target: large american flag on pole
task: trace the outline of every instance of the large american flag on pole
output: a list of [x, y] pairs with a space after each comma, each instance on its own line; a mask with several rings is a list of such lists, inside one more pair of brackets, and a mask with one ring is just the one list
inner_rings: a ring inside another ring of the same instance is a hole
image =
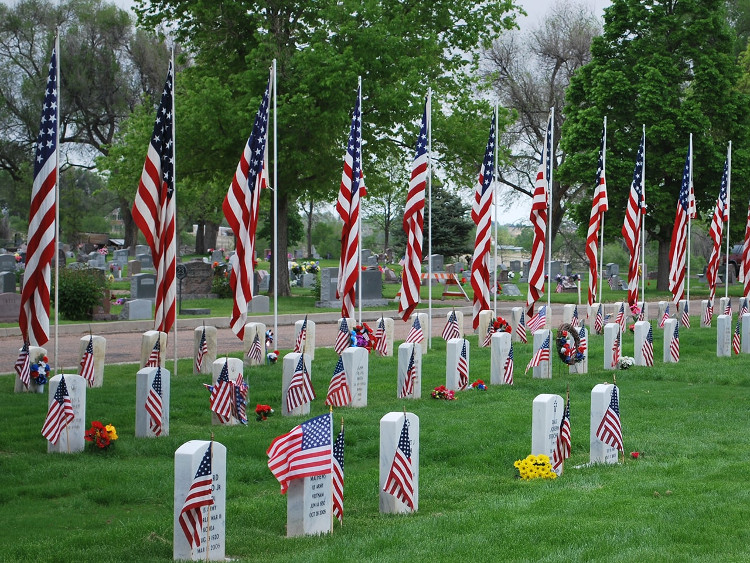
[[192, 547], [199, 547], [201, 543], [203, 520], [203, 507], [209, 507], [214, 504], [212, 493], [213, 484], [212, 465], [212, 443], [211, 441], [204, 455], [194, 477], [178, 518], [180, 526], [188, 541]]
[[747, 214], [746, 225], [742, 250], [741, 269], [743, 277], [743, 296], [747, 299], [750, 295], [750, 205], [749, 203]]
[[222, 206], [224, 215], [235, 236], [236, 244], [235, 254], [230, 258], [231, 269], [230, 284], [234, 293], [234, 300], [230, 327], [241, 341], [244, 337], [244, 330], [247, 319], [248, 304], [253, 298], [254, 265], [256, 232], [258, 223], [261, 190], [267, 187], [268, 181], [267, 147], [269, 110], [269, 100], [273, 78], [271, 74], [254, 121], [253, 128], [247, 142]]
[[550, 112], [545, 139], [545, 145], [543, 149], [534, 190], [530, 215], [533, 231], [531, 258], [529, 266], [529, 283], [526, 307], [529, 320], [533, 317], [535, 305], [544, 292], [544, 267], [549, 206], [549, 181], [552, 171], [552, 112]]
[[608, 211], [608, 202], [605, 175], [606, 141], [606, 119], [603, 128], [597, 170], [596, 182], [591, 209], [585, 249], [586, 256], [589, 261], [589, 278], [588, 301], [590, 307], [596, 300], [598, 281], [598, 257], [599, 232], [604, 212]]
[[174, 192], [174, 169], [175, 163], [173, 99], [173, 67], [170, 61], [166, 80], [157, 112], [153, 132], [132, 210], [132, 217], [142, 233], [150, 249], [156, 271], [156, 291], [154, 329], [168, 333], [171, 329], [175, 320], [176, 310], [176, 214]]
[[65, 380], [64, 375], [62, 375], [57, 388], [49, 407], [47, 415], [41, 432], [44, 437], [53, 444], [57, 443], [62, 432], [75, 418], [74, 411]]
[[425, 191], [429, 170], [428, 135], [429, 97], [425, 102], [425, 106], [414, 158], [412, 164], [411, 177], [408, 190], [403, 220], [403, 227], [407, 240], [402, 275], [402, 285], [400, 294], [399, 313], [405, 322], [420, 302], [420, 282], [424, 221]]
[[490, 285], [488, 264], [491, 242], [491, 228], [492, 184], [495, 166], [494, 157], [496, 138], [494, 115], [493, 117], [484, 158], [475, 190], [471, 213], [471, 217], [476, 226], [475, 246], [472, 260], [471, 285], [474, 293], [473, 298], [473, 329], [478, 328], [480, 311], [489, 309]]
[[708, 300], [709, 304], [713, 306], [716, 290], [716, 286], [723, 231], [723, 223], [729, 219], [729, 208], [727, 199], [728, 193], [729, 173], [729, 155], [725, 162], [719, 195], [717, 199], [709, 231], [709, 236], [712, 241], [712, 249], [706, 271], [706, 280], [709, 286], [709, 296]]
[[51, 55], [38, 137], [35, 146], [34, 173], [29, 214], [28, 241], [20, 307], [19, 324], [24, 340], [43, 346], [49, 339], [49, 326], [51, 262], [55, 254], [55, 231], [56, 197], [55, 189], [57, 182], [58, 153], [57, 148], [59, 115], [57, 81], [57, 47]]
[[362, 167], [361, 138], [361, 87], [357, 88], [357, 98], [353, 113], [338, 198], [336, 205], [336, 209], [343, 222], [341, 241], [341, 251], [337, 289], [337, 298], [342, 300], [342, 317], [353, 317], [355, 312], [355, 287], [359, 274], [359, 237], [360, 196], [365, 195]]
[[622, 432], [619, 409], [619, 404], [617, 386], [615, 385], [612, 390], [610, 402], [596, 431], [596, 437], [603, 442], [611, 447], [615, 448], [619, 451], [623, 451], [623, 441]]
[[687, 248], [688, 220], [693, 218], [689, 215], [691, 207], [690, 201], [693, 197], [692, 174], [692, 144], [688, 151], [683, 172], [683, 176], [677, 204], [675, 220], [670, 245], [670, 256], [669, 287], [676, 305], [683, 298], [684, 292]]
[[411, 509], [414, 510], [414, 485], [411, 456], [412, 455], [407, 420], [405, 415], [404, 423], [388, 476], [383, 490], [399, 499]]
[[87, 381], [89, 387], [93, 387], [95, 378], [94, 361], [93, 338], [91, 335], [80, 362], [79, 374]]
[[638, 291], [641, 239], [642, 235], [641, 230], [643, 213], [645, 213], [644, 184], [643, 172], [645, 155], [645, 130], [644, 132], [638, 150], [625, 215], [624, 223], [622, 229], [622, 234], [629, 252], [628, 283], [628, 304], [632, 306], [638, 304]]

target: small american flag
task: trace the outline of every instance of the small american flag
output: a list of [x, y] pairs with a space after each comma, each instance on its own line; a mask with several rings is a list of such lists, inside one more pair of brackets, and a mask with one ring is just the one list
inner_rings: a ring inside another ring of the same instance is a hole
[[329, 385], [327, 396], [325, 402], [326, 405], [341, 407], [349, 405], [352, 400], [351, 392], [347, 382], [347, 378], [343, 363], [342, 357], [340, 355]]
[[513, 385], [514, 355], [513, 347], [512, 342], [503, 368], [503, 383], [509, 385]]
[[160, 362], [160, 338], [158, 335], [151, 352], [147, 361], [144, 367], [158, 367]]
[[732, 346], [734, 354], [739, 355], [741, 350], [741, 320], [738, 318], [732, 340]]
[[684, 328], [690, 328], [689, 306], [688, 301], [685, 301], [685, 305], [681, 313], [681, 323]]
[[79, 375], [81, 375], [88, 383], [88, 387], [93, 387], [95, 377], [94, 368], [93, 345], [93, 338], [91, 335], [90, 338], [80, 363]]
[[622, 303], [615, 318], [615, 322], [620, 326], [620, 331], [625, 331], [625, 317], [626, 319], [625, 312], [624, 303]]
[[663, 328], [664, 327], [664, 323], [670, 318], [669, 308], [669, 304], [667, 304], [665, 308], [665, 310], [661, 319], [660, 320], [659, 324], [659, 328]]
[[576, 303], [573, 311], [571, 325], [575, 328], [582, 325], [581, 324], [579, 318], [578, 308]]
[[570, 413], [570, 402], [568, 397], [560, 425], [552, 460], [552, 469], [556, 470], [564, 465], [564, 460], [570, 458], [571, 448], [571, 436]]
[[550, 361], [550, 336], [548, 335], [540, 347], [529, 362], [526, 368], [524, 373], [527, 373], [530, 368], [537, 367], [544, 361]]
[[420, 324], [418, 316], [415, 315], [413, 324], [406, 338], [405, 343], [422, 343], [424, 340], [424, 333]]
[[703, 323], [704, 325], [709, 326], [711, 325], [714, 309], [713, 302], [709, 300], [706, 307], [704, 312]]
[[594, 323], [594, 330], [596, 334], [601, 334], [603, 330], [604, 323], [603, 322], [603, 315], [602, 304], [599, 304], [595, 318]]
[[346, 318], [342, 318], [337, 336], [334, 347], [335, 352], [340, 355], [350, 344], [350, 337], [348, 325]]
[[403, 398], [413, 394], [416, 377], [415, 352], [416, 344], [412, 349], [405, 376], [402, 388], [400, 390], [399, 398]]
[[612, 360], [611, 367], [617, 367], [620, 357], [621, 336], [621, 332], [619, 330], [613, 343], [612, 350]]
[[618, 278], [615, 276], [610, 276], [608, 279], [608, 283], [611, 290], [614, 290], [619, 289]]
[[724, 311], [725, 316], [726, 315], [730, 315], [731, 317], [732, 313], [731, 300], [727, 299]]
[[587, 332], [585, 326], [581, 326], [579, 333], [579, 347], [586, 357], [588, 355], [587, 350]]
[[679, 362], [680, 353], [679, 332], [679, 328], [676, 323], [672, 339], [671, 339], [669, 347], [671, 359], [675, 362]]
[[199, 343], [195, 364], [196, 371], [200, 373], [203, 365], [203, 361], [208, 351], [206, 335], [205, 326], [203, 328], [201, 337]]
[[247, 357], [257, 363], [261, 363], [262, 359], [262, 349], [260, 341], [259, 335], [260, 334], [256, 333], [250, 348], [247, 353]]
[[531, 317], [528, 322], [528, 328], [532, 333], [544, 327], [546, 323], [546, 305], [543, 305], [539, 310], [537, 314]]
[[197, 470], [179, 515], [179, 523], [191, 547], [200, 547], [203, 524], [203, 507], [209, 507], [215, 504], [212, 495], [212, 442], [208, 447]]
[[307, 331], [307, 315], [306, 315], [297, 337], [294, 348], [294, 353], [303, 353], [306, 341]]
[[247, 406], [248, 384], [244, 382], [243, 374], [239, 373], [233, 385], [234, 393], [235, 411], [237, 420], [243, 424], [247, 424], [248, 421], [247, 416]]
[[460, 338], [460, 327], [459, 327], [456, 314], [454, 309], [448, 317], [447, 321], [442, 333], [442, 336], [446, 341], [453, 338]]
[[145, 409], [149, 416], [149, 427], [155, 436], [160, 436], [162, 431], [162, 422], [163, 418], [162, 407], [162, 387], [161, 368], [157, 366], [157, 370], [147, 395], [145, 405]]
[[307, 370], [304, 360], [305, 354], [300, 354], [299, 360], [294, 373], [288, 387], [286, 401], [288, 413], [311, 401], [315, 398], [315, 393], [313, 389], [309, 372]]
[[375, 335], [375, 350], [383, 356], [387, 355], [388, 347], [387, 338], [386, 333], [384, 319], [381, 315], [381, 318], [378, 324]]
[[653, 342], [653, 333], [652, 326], [649, 324], [648, 332], [645, 340], [642, 346], [642, 352], [644, 360], [645, 366], [652, 367], [654, 363]]
[[282, 495], [287, 491], [289, 482], [294, 479], [331, 473], [332, 467], [332, 416], [329, 412], [311, 419], [295, 427], [289, 432], [278, 437], [273, 440], [267, 451], [269, 468], [280, 484]]
[[739, 316], [740, 320], [744, 314], [748, 314], [749, 310], [748, 309], [748, 299], [746, 298], [741, 298], [740, 301], [740, 305]]
[[469, 368], [467, 356], [466, 340], [463, 340], [462, 349], [457, 362], [458, 384], [459, 390], [464, 390], [468, 387], [469, 381]]
[[24, 386], [28, 389], [30, 382], [30, 369], [29, 350], [28, 341], [25, 340], [15, 364], [15, 370]]
[[332, 494], [333, 514], [343, 525], [344, 499], [344, 452], [345, 446], [343, 421], [341, 430], [333, 445], [332, 472]]
[[411, 448], [407, 420], [404, 416], [404, 423], [391, 467], [383, 490], [399, 499], [412, 510], [414, 510], [414, 487], [411, 457]]
[[558, 281], [556, 287], [555, 292], [558, 293], [562, 293], [563, 289], [563, 286], [562, 281]]
[[522, 310], [519, 322], [516, 328], [516, 334], [523, 343], [527, 343], [527, 332], [526, 328], [524, 312]]
[[62, 432], [75, 418], [74, 412], [64, 376], [61, 376], [61, 378], [51, 403], [41, 432], [44, 437], [53, 444], [57, 443]]
[[226, 423], [230, 419], [232, 410], [232, 402], [233, 394], [232, 383], [229, 379], [228, 372], [228, 360], [225, 360], [225, 363], [221, 370], [220, 375], [212, 389], [210, 399], [210, 410], [214, 412], [222, 423]]
[[481, 347], [487, 347], [491, 345], [491, 340], [494, 333], [493, 321], [491, 321], [488, 325], [486, 333], [483, 341], [481, 345]]
[[610, 403], [596, 431], [596, 437], [603, 442], [611, 447], [615, 448], [619, 451], [623, 451], [623, 441], [622, 432], [619, 409], [617, 386], [615, 384], [612, 391]]

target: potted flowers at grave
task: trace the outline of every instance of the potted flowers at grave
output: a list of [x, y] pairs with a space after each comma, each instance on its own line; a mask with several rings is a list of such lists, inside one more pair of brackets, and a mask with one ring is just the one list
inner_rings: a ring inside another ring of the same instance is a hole
[[84, 439], [92, 444], [91, 449], [94, 451], [106, 451], [111, 447], [112, 443], [118, 439], [118, 437], [115, 426], [111, 424], [103, 425], [99, 420], [94, 420], [91, 427], [84, 434]]
[[30, 392], [43, 393], [44, 391], [44, 386], [49, 380], [51, 369], [48, 363], [48, 357], [42, 354], [41, 353], [30, 367]]

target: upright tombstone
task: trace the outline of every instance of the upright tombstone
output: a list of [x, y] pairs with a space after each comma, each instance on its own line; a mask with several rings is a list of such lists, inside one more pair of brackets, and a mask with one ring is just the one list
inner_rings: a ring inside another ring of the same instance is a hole
[[618, 450], [601, 441], [597, 436], [597, 431], [602, 420], [610, 404], [612, 396], [612, 392], [615, 386], [612, 384], [605, 383], [595, 385], [591, 393], [590, 432], [590, 463], [616, 464], [618, 460]]
[[491, 340], [491, 358], [490, 381], [491, 385], [498, 385], [505, 384], [504, 376], [504, 372], [512, 344], [513, 335], [506, 332], [500, 332], [493, 334]]
[[[583, 346], [583, 359], [570, 365], [569, 366], [569, 374], [584, 374], [588, 373], [589, 341], [590, 343], [589, 332], [585, 325], [581, 325], [580, 327], [572, 329], [578, 332], [579, 346]], [[575, 339], [573, 339], [570, 346], [574, 345]]]
[[[213, 326], [199, 326], [194, 329], [193, 364], [193, 375], [206, 374], [213, 372], [211, 367], [217, 356], [217, 328]], [[206, 351], [203, 357], [200, 370], [197, 369], [195, 359], [198, 355], [204, 330], [205, 330], [206, 347]]]
[[420, 345], [422, 355], [426, 354], [428, 350], [428, 344], [430, 336], [431, 325], [429, 323], [429, 318], [427, 313], [413, 313], [410, 317], [410, 321], [409, 330], [411, 330], [411, 326], [413, 325], [415, 317], [419, 319], [419, 322], [423, 332], [424, 338]]
[[[263, 365], [265, 362], [267, 350], [265, 344], [266, 324], [258, 322], [251, 322], [245, 324], [243, 343], [243, 352], [244, 364], [249, 367]], [[260, 344], [261, 350], [260, 360], [253, 358], [250, 353], [256, 336], [257, 335]]]
[[139, 273], [132, 276], [131, 281], [131, 298], [136, 299], [146, 299], [155, 300], [156, 296], [156, 275], [149, 273]]
[[[658, 328], [665, 328], [665, 325], [662, 325], [662, 320], [666, 311], [667, 307], [672, 304], [668, 301], [662, 301], [664, 300], [658, 302], [657, 323]], [[670, 309], [670, 316], [674, 312]]]
[[[674, 335], [675, 329], [677, 325], [677, 320], [673, 318], [665, 320], [663, 328], [664, 330], [663, 363], [677, 363], [677, 361], [672, 357], [670, 349]], [[731, 333], [730, 335], [730, 345], [731, 343]]]
[[604, 325], [604, 370], [612, 370], [617, 369], [616, 361], [614, 363], [615, 350], [614, 350], [616, 339], [620, 336], [619, 345], [617, 351], [618, 356], [622, 357], [622, 341], [620, 333], [620, 327], [618, 323], [611, 322]]
[[511, 327], [511, 342], [519, 342], [521, 339], [516, 333], [517, 328], [524, 310], [524, 307], [514, 307], [511, 309], [510, 320], [509, 320]]
[[717, 319], [717, 340], [716, 353], [717, 357], [730, 357], [732, 353], [732, 348], [731, 344], [732, 338], [732, 316], [728, 315], [720, 314]]
[[626, 321], [628, 312], [628, 308], [627, 303], [620, 301], [614, 303], [611, 316], [609, 322], [616, 322], [616, 320], [621, 308], [622, 308], [624, 312], [624, 316], [620, 326], [623, 331], [625, 330]]
[[458, 325], [459, 333], [459, 338], [464, 338], [465, 333], [464, 332], [464, 315], [462, 311], [451, 311], [446, 314], [446, 323], [448, 318], [455, 312], [456, 320]]
[[353, 330], [356, 325], [355, 319], [350, 317], [346, 318], [339, 318], [337, 322], [337, 330], [336, 334], [334, 338], [334, 346], [336, 341], [339, 336], [342, 326], [344, 319], [346, 322], [346, 324], [350, 338]]
[[729, 297], [721, 297], [719, 300], [719, 308], [717, 312], [720, 314], [724, 314], [724, 313], [727, 309], [729, 307], [731, 312], [731, 298]]
[[150, 438], [169, 435], [170, 403], [170, 371], [164, 368], [160, 369], [161, 388], [161, 415], [160, 429], [151, 423], [152, 418], [146, 407], [148, 401], [150, 403], [157, 398], [151, 399], [149, 396], [153, 388], [153, 383], [157, 373], [158, 369], [153, 367], [139, 369], [136, 375], [136, 404], [135, 437], [140, 438]]
[[637, 303], [640, 310], [642, 313], [642, 317], [645, 321], [649, 319], [649, 303], [645, 301], [641, 301]]
[[[687, 300], [683, 299], [679, 301], [677, 307], [677, 315], [678, 325], [681, 329], [685, 326], [682, 321], [682, 313], [685, 309], [687, 302]], [[690, 312], [688, 309], [688, 316]]]
[[637, 321], [634, 326], [634, 364], [637, 366], [646, 366], [647, 364], [643, 352], [643, 346], [646, 341], [649, 329], [651, 325], [648, 321]]
[[[397, 390], [397, 397], [401, 398], [416, 399], [421, 398], [421, 387], [422, 379], [421, 375], [422, 359], [421, 347], [412, 343], [402, 343], [398, 349], [398, 367]], [[407, 378], [412, 351], [414, 356], [412, 383], [413, 392], [404, 395], [403, 392]]]
[[[308, 319], [306, 325], [306, 336], [303, 345], [303, 352], [308, 355], [309, 355], [311, 360], [315, 360], [316, 336], [316, 323], [313, 321]], [[295, 322], [295, 344], [299, 336], [304, 320], [299, 320]]]
[[483, 347], [488, 328], [494, 317], [494, 314], [492, 310], [483, 310], [479, 312], [479, 322], [477, 331], [478, 333], [478, 343], [480, 347]]
[[[173, 560], [225, 560], [226, 494], [226, 447], [222, 444], [214, 441], [190, 440], [175, 450], [173, 533]], [[197, 487], [201, 479], [210, 482], [212, 505], [202, 507], [198, 509], [202, 517], [195, 530], [198, 541], [194, 544], [188, 538], [183, 530], [181, 521], [185, 522], [190, 530], [188, 514], [181, 518], [183, 508], [193, 485]], [[202, 473], [210, 468], [210, 473], [202, 478]]]
[[342, 360], [352, 398], [350, 406], [355, 407], [366, 407], [368, 394], [369, 355], [366, 349], [362, 347], [348, 347], [341, 355]]
[[154, 330], [150, 330], [143, 333], [142, 340], [140, 362], [139, 367], [141, 368], [145, 367], [157, 341], [159, 341], [160, 351], [160, 360], [159, 365], [164, 367], [165, 365], [167, 354], [167, 333]]
[[[105, 364], [106, 350], [106, 338], [94, 334], [91, 338], [93, 346], [94, 376], [94, 381], [92, 387], [102, 387], [103, 381], [103, 372]], [[82, 358], [88, 346], [90, 338], [89, 336], [84, 336], [80, 338], [79, 351], [79, 358]]]
[[[532, 414], [532, 431], [531, 454], [536, 455], [542, 454], [548, 456], [552, 461], [565, 404], [564, 398], [555, 394], [541, 394], [533, 399]], [[561, 469], [556, 472], [561, 474]]]
[[131, 277], [137, 274], [140, 274], [142, 269], [142, 263], [138, 260], [130, 260], [127, 262], [128, 274]]
[[[389, 357], [393, 356], [394, 341], [395, 327], [394, 319], [390, 317], [384, 317], [383, 319], [386, 339], [386, 352], [384, 355]], [[375, 324], [376, 328], [379, 323], [381, 323], [379, 319]]]
[[[306, 402], [290, 411], [287, 407], [287, 399], [289, 388], [291, 382], [302, 354], [298, 353], [289, 353], [284, 356], [283, 363], [281, 410], [283, 416], [289, 416], [306, 415], [310, 413], [310, 402]], [[311, 368], [311, 358], [306, 354], [304, 354], [304, 365], [309, 376], [312, 377]]]
[[[227, 365], [228, 375], [229, 380], [233, 382], [236, 381], [238, 376], [243, 374], [243, 361], [238, 358], [232, 358], [225, 357], [216, 359], [211, 365], [212, 373], [212, 385], [216, 385], [225, 364]], [[212, 425], [226, 425], [228, 426], [241, 424], [237, 416], [234, 406], [234, 401], [232, 401], [233, 405], [232, 412], [228, 421], [222, 423], [217, 414], [212, 411]]]
[[332, 490], [331, 473], [294, 479], [289, 482], [287, 493], [287, 537], [295, 537], [307, 535], [317, 535], [332, 532], [333, 521], [332, 512]]
[[[452, 338], [447, 341], [446, 346], [446, 380], [445, 387], [450, 390], [456, 391], [468, 389], [469, 381], [470, 355], [470, 345], [469, 341], [462, 338]], [[461, 377], [459, 371], [459, 361], [465, 348], [465, 352], [466, 380], [464, 385], [461, 385]]]
[[[75, 453], [83, 451], [85, 446], [84, 436], [86, 427], [86, 403], [87, 381], [80, 375], [64, 375], [66, 385], [74, 413], [74, 418], [60, 434], [57, 444], [47, 443], [47, 453]], [[51, 405], [63, 375], [59, 374], [49, 379], [49, 397], [48, 406]]]
[[[32, 378], [27, 389], [23, 383], [22, 383], [20, 378], [17, 374], [13, 377], [15, 378], [14, 391], [16, 393], [22, 393], [26, 392], [35, 393], [43, 393], [44, 391], [45, 385], [37, 385]], [[30, 366], [35, 362], [37, 358], [47, 356], [47, 350], [42, 347], [30, 345], [29, 348], [29, 362]]]
[[549, 340], [550, 353], [548, 360], [542, 360], [538, 366], [533, 367], [533, 379], [552, 379], [552, 354], [555, 353], [555, 344], [551, 338], [551, 331], [545, 328], [535, 331], [533, 335], [533, 350], [535, 355], [545, 341]]
[[711, 323], [706, 323], [706, 314], [708, 307], [708, 300], [701, 300], [701, 307], [700, 328], [706, 328], [711, 326]]
[[[420, 441], [420, 429], [418, 416], [409, 412], [389, 412], [380, 419], [380, 427], [379, 509], [381, 513], [394, 514], [400, 514], [418, 511], [419, 491], [419, 463]], [[405, 419], [407, 426], [410, 450], [410, 464], [412, 476], [412, 489], [413, 509], [397, 497], [384, 490], [388, 480], [404, 426]]]
[[750, 353], [750, 314], [744, 313], [741, 318], [741, 353], [746, 354]]
[[[567, 323], [572, 324], [574, 312], [578, 306], [574, 304], [565, 304], [563, 307], [563, 323]], [[579, 312], [579, 323], [580, 321], [580, 310]]]
[[0, 272], [0, 294], [5, 293], [15, 293], [16, 289], [16, 277], [14, 272]]

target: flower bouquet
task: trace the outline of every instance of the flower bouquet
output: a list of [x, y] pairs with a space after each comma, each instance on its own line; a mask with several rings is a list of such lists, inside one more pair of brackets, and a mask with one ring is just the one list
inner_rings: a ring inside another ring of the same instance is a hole
[[474, 382], [471, 385], [472, 388], [479, 391], [483, 391], [487, 390], [487, 387], [483, 380], [479, 379]]
[[256, 415], [256, 420], [261, 421], [266, 420], [269, 416], [273, 414], [273, 409], [268, 405], [257, 404], [255, 411]]
[[441, 386], [436, 387], [431, 394], [431, 397], [435, 399], [448, 400], [456, 400], [455, 394], [453, 390], [449, 390], [443, 385], [439, 385]]
[[103, 425], [99, 420], [94, 420], [91, 427], [85, 432], [84, 436], [85, 440], [92, 443], [92, 449], [97, 450], [107, 450], [118, 437], [115, 426], [111, 424]]
[[623, 356], [619, 358], [617, 365], [618, 369], [623, 370], [628, 369], [635, 364], [633, 357]]
[[529, 480], [538, 478], [545, 479], [557, 479], [557, 474], [552, 469], [549, 457], [543, 454], [535, 455], [531, 454], [525, 458], [514, 462], [514, 466], [519, 472], [519, 477], [523, 480]]
[[42, 354], [37, 357], [34, 363], [30, 364], [30, 375], [31, 383], [37, 386], [37, 392], [42, 393], [43, 391], [43, 387], [49, 380], [51, 369], [48, 363], [48, 357]]

